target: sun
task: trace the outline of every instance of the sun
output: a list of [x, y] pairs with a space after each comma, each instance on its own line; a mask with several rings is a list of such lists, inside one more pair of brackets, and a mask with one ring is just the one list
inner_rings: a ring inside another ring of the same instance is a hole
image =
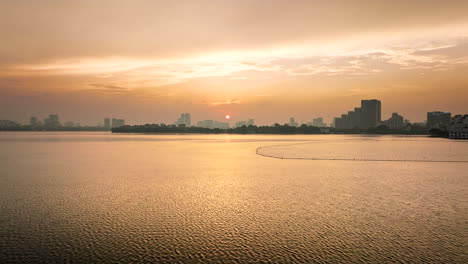
[[228, 121], [230, 119], [230, 115], [226, 115], [225, 117]]

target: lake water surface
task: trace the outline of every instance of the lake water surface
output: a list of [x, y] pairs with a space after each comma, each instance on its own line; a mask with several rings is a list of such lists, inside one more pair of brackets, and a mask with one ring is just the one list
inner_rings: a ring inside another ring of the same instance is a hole
[[99, 263], [398, 263], [468, 263], [468, 142], [422, 137], [333, 135], [158, 135], [114, 134], [102, 132], [1, 132], [0, 137], [0, 263], [62, 263], [66, 262]]

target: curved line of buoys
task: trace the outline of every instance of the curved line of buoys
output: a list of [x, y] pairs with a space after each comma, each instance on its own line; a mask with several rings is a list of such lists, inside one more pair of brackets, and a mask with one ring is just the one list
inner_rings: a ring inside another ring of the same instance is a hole
[[306, 144], [314, 142], [304, 142], [302, 143], [298, 143], [279, 145], [261, 146], [256, 149], [256, 155], [264, 157], [277, 159], [296, 160], [305, 160], [328, 161], [355, 161], [386, 162], [412, 162], [435, 163], [468, 163], [468, 160], [427, 160], [397, 159], [367, 159], [345, 158], [312, 158], [302, 157], [304, 158], [298, 157], [289, 157], [270, 155], [260, 152], [264, 148], [289, 146], [292, 145], [299, 145]]

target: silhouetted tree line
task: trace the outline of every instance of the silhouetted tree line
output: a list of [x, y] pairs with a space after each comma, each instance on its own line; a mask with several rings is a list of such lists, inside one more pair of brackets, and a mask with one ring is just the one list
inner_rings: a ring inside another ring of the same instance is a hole
[[195, 133], [218, 134], [222, 133], [235, 134], [318, 134], [322, 133], [321, 129], [317, 127], [304, 125], [297, 127], [290, 126], [286, 124], [284, 125], [275, 124], [274, 126], [256, 126], [252, 125], [226, 129], [213, 128], [191, 127], [180, 126], [159, 124], [147, 124], [145, 125], [124, 126], [112, 129], [112, 132], [117, 133]]
[[[186, 127], [183, 125], [147, 124], [144, 125], [124, 126], [111, 129], [115, 133], [189, 133], [212, 134], [219, 134], [223, 133], [232, 134], [322, 134], [326, 133], [345, 134], [392, 134], [415, 135], [429, 135], [443, 137], [447, 136], [445, 131], [438, 131], [434, 129], [428, 131], [427, 126], [411, 125], [398, 129], [392, 129], [383, 125], [374, 128], [364, 129], [357, 128], [347, 129], [326, 128], [327, 130], [318, 127], [310, 126], [304, 124], [298, 127], [290, 126], [287, 124], [282, 125], [278, 124], [271, 126], [256, 126], [252, 125], [226, 129], [214, 128], [192, 127]], [[108, 131], [103, 127], [91, 126], [69, 127], [47, 127], [43, 126], [37, 127], [33, 127], [29, 125], [17, 125], [8, 127], [0, 127], [0, 131]]]
[[328, 133], [351, 134], [394, 134], [417, 135], [427, 135], [428, 133], [427, 128], [422, 126], [410, 126], [399, 129], [392, 129], [384, 125], [373, 128], [365, 129], [354, 128], [352, 129], [342, 129], [328, 128], [325, 130], [318, 127], [310, 126], [304, 124], [298, 127], [290, 126], [287, 124], [282, 125], [278, 124], [271, 126], [256, 126], [252, 125], [226, 129], [194, 127], [186, 127], [183, 125], [175, 126], [177, 125], [153, 124], [147, 124], [145, 125], [138, 125], [130, 126], [128, 125], [112, 129], [112, 132], [117, 133], [192, 133], [215, 134], [225, 133], [230, 134], [321, 134]]

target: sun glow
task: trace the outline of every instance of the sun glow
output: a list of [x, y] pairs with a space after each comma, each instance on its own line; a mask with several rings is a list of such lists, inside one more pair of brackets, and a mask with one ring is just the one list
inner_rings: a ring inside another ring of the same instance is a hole
[[230, 115], [226, 115], [225, 117], [227, 121], [228, 120], [230, 119]]

